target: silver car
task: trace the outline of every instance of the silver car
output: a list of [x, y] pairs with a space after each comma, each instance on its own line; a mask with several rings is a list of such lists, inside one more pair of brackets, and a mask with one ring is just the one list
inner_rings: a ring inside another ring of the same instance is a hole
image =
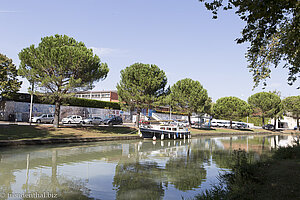
[[54, 118], [53, 114], [43, 114], [41, 115], [36, 117], [32, 117], [31, 122], [36, 123], [53, 123], [54, 119]]
[[86, 119], [84, 119], [83, 123], [88, 124], [101, 124], [103, 122], [102, 118], [98, 117], [90, 117]]

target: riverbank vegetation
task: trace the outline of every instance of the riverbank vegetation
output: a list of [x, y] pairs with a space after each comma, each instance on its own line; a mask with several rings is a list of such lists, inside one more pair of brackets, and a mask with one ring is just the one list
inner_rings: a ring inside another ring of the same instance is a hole
[[240, 133], [238, 132], [245, 133], [250, 133], [248, 134], [261, 132], [268, 133], [272, 133], [272, 131], [263, 129], [236, 129], [222, 128], [218, 128], [202, 129], [192, 128], [191, 131], [192, 134], [203, 133]]
[[298, 141], [298, 145], [293, 147], [280, 148], [274, 152], [274, 153], [270, 158], [254, 163], [252, 160], [250, 163], [248, 154], [244, 151], [239, 150], [234, 152], [234, 164], [232, 168], [232, 172], [220, 176], [220, 184], [205, 192], [196, 196], [195, 200], [213, 200], [254, 199], [258, 200], [273, 199], [300, 199], [300, 193], [299, 187], [300, 181], [300, 152], [299, 139]]
[[136, 135], [138, 131], [134, 128], [128, 127], [114, 127], [92, 126], [79, 126], [81, 127], [68, 126], [62, 127], [58, 129], [55, 128], [51, 125], [35, 125], [31, 126], [27, 125], [1, 125], [0, 134], [0, 140], [9, 140], [32, 139], [39, 139], [62, 138], [71, 138], [78, 137], [76, 138], [85, 137], [104, 137], [121, 136]]

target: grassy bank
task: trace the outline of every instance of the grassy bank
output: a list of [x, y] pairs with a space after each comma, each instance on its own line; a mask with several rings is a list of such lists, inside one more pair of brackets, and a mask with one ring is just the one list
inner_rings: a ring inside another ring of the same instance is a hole
[[191, 131], [192, 134], [203, 133], [236, 133], [241, 132], [245, 133], [245, 132], [249, 133], [266, 132], [272, 133], [273, 132], [268, 130], [262, 129], [232, 129], [222, 128], [218, 128], [202, 129], [192, 128]]
[[64, 127], [56, 129], [51, 126], [43, 125], [35, 125], [31, 126], [27, 125], [1, 125], [0, 130], [0, 140], [9, 140], [32, 139], [40, 139], [59, 138], [63, 138], [86, 137], [102, 137], [121, 136], [119, 135], [125, 136], [137, 134], [137, 130], [135, 128], [127, 127], [102, 127], [98, 126], [92, 127]]
[[[124, 136], [128, 136], [132, 135], [137, 134], [137, 129], [130, 127], [125, 127], [115, 126], [111, 127], [107, 126], [64, 126], [60, 128], [56, 129], [49, 125], [31, 125], [33, 126], [25, 125], [0, 125], [0, 140], [10, 140], [33, 139], [38, 139], [61, 138], [89, 137], [105, 137]], [[260, 132], [265, 132], [275, 133], [274, 132], [261, 129], [247, 129], [239, 130], [222, 128], [208, 129], [196, 129], [192, 128], [191, 131], [192, 135], [201, 135], [202, 133], [216, 135], [219, 133], [232, 133], [239, 134], [237, 133], [246, 134], [244, 133], [254, 134]], [[280, 132], [275, 132], [276, 133]]]
[[[300, 146], [294, 146], [296, 147], [279, 148], [272, 157], [267, 160], [256, 163], [249, 163], [246, 152], [240, 151], [236, 151], [234, 156], [235, 158], [235, 164], [232, 169], [233, 172], [220, 176], [221, 184], [195, 197], [196, 200], [217, 200], [221, 199], [226, 200], [239, 199], [254, 199], [258, 200], [275, 199], [300, 199], [300, 192], [299, 188], [300, 182]], [[228, 185], [225, 189], [224, 185]]]

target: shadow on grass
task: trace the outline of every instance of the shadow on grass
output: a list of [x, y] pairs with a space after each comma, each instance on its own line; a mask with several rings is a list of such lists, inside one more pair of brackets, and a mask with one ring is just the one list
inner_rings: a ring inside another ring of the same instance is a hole
[[135, 134], [137, 133], [137, 129], [130, 127], [123, 127], [105, 126], [97, 126], [87, 127], [84, 126], [80, 127], [76, 127], [76, 129], [87, 131], [97, 132], [105, 134]]
[[34, 126], [16, 125], [2, 125], [0, 131], [0, 140], [20, 139], [32, 138], [43, 137], [41, 138], [48, 137], [49, 137], [49, 131], [46, 129], [41, 129], [40, 127]]
[[40, 138], [56, 138], [73, 137], [77, 137], [81, 135], [67, 134], [60, 134], [54, 135], [49, 132], [52, 130], [54, 130], [54, 128], [45, 126], [46, 127], [35, 125], [30, 126], [28, 125], [1, 125], [0, 128], [0, 140], [10, 140], [21, 139]]
[[64, 126], [56, 129], [51, 126], [47, 126], [33, 125], [32, 126], [26, 125], [0, 125], [0, 140], [14, 140], [19, 139], [42, 138], [57, 138], [80, 137], [84, 137], [88, 132], [98, 134], [98, 133], [105, 134], [136, 134], [137, 130], [135, 128], [127, 127], [116, 127], [112, 126], [112, 127], [108, 126], [104, 127], [105, 126]]
[[237, 130], [247, 132], [245, 131], [253, 132], [253, 130], [249, 129], [234, 129], [232, 130]]
[[199, 127], [200, 128], [196, 127], [193, 127], [193, 129], [202, 130], [217, 130], [213, 128], [201, 127], [203, 128]]

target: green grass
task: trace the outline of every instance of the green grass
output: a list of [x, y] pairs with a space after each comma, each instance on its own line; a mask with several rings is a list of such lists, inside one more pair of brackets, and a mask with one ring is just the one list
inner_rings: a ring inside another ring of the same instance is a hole
[[59, 138], [82, 137], [99, 137], [132, 135], [137, 133], [137, 130], [135, 128], [125, 127], [101, 127], [97, 126], [93, 127], [63, 127], [56, 129], [51, 126], [39, 125], [35, 125], [31, 126], [27, 125], [0, 125], [0, 140], [7, 140], [30, 139], [36, 139]]

